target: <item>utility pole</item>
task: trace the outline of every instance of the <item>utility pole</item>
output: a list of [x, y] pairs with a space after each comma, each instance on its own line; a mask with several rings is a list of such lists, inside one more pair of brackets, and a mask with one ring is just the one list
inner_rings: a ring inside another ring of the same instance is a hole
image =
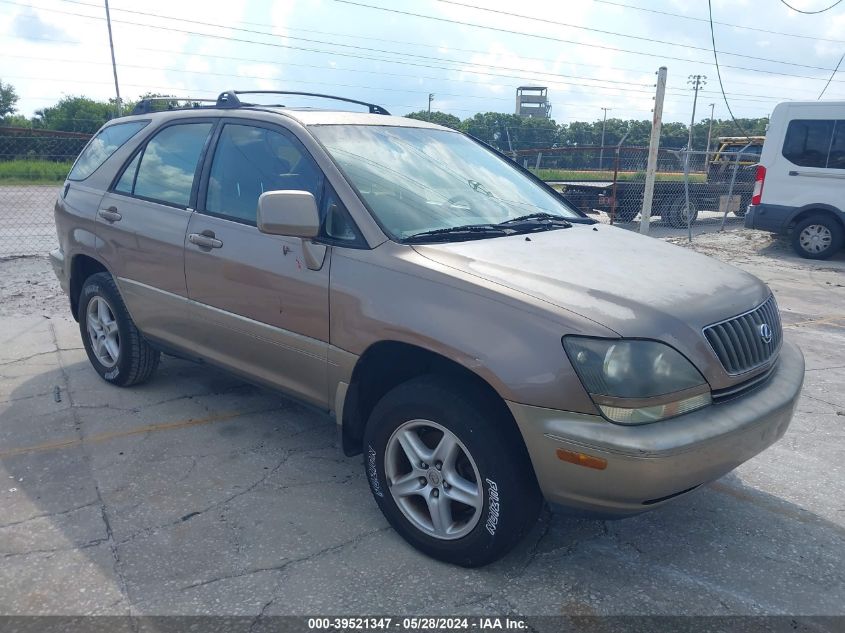
[[689, 182], [690, 162], [692, 147], [693, 131], [698, 93], [701, 87], [706, 84], [706, 76], [700, 75], [690, 75], [687, 82], [692, 85], [694, 90], [694, 97], [691, 120], [689, 128], [689, 135], [688, 142], [685, 154], [684, 167], [684, 183], [685, 205], [684, 210], [688, 232], [688, 241], [691, 241], [691, 229], [689, 195]]
[[706, 84], [707, 77], [703, 75], [690, 75], [687, 83], [692, 85], [694, 90], [694, 97], [691, 121], [689, 128], [689, 135], [687, 148], [687, 152], [692, 151], [693, 132], [698, 94], [699, 90]]
[[121, 116], [121, 101], [115, 57], [109, 8], [108, 0], [104, 0], [105, 4], [105, 9], [107, 21], [107, 25], [113, 70], [116, 95], [116, 113], [118, 117]]
[[431, 105], [434, 98], [434, 93], [429, 93], [428, 98], [428, 121], [430, 121], [431, 117]]
[[607, 114], [608, 110], [611, 110], [612, 108], [603, 107], [601, 108], [604, 112], [600, 146], [601, 146], [600, 150], [599, 169], [600, 171], [603, 167], [603, 150], [605, 139], [605, 130]]
[[655, 176], [662, 123], [662, 115], [667, 76], [667, 67], [661, 66], [657, 73], [658, 77], [656, 88], [655, 104], [653, 112], [653, 120], [650, 138], [643, 203], [641, 218], [640, 233], [648, 235], [652, 207]]
[[711, 114], [709, 122], [705, 160], [705, 165], [709, 164], [709, 157], [711, 142], [713, 123], [714, 111], [715, 103], [708, 104], [711, 108]]

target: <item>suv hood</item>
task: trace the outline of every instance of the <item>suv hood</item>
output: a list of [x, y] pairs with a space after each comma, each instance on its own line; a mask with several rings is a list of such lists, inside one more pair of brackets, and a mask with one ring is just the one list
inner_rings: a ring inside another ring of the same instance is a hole
[[761, 304], [770, 294], [765, 284], [755, 277], [736, 268], [690, 250], [614, 227], [596, 224], [504, 237], [452, 243], [415, 245], [415, 250], [424, 257], [482, 279], [527, 294], [564, 310], [576, 313], [613, 330], [621, 336], [662, 339], [691, 357], [700, 352], [712, 354], [701, 332], [701, 327], [738, 315]]

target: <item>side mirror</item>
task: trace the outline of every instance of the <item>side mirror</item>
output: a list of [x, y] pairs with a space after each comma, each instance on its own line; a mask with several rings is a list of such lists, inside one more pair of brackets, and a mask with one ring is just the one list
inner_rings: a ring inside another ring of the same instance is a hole
[[308, 239], [316, 237], [319, 233], [320, 223], [319, 213], [315, 198], [310, 192], [294, 190], [284, 191], [270, 191], [262, 193], [258, 199], [257, 220], [257, 227], [262, 233], [303, 238]]

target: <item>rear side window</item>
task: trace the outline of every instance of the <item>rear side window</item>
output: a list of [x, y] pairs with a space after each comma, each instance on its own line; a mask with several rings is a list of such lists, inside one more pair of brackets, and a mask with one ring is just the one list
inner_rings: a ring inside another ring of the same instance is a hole
[[[783, 156], [796, 165], [807, 167], [827, 167], [829, 154], [837, 121], [831, 120], [793, 120], [789, 124], [785, 138], [782, 152]], [[839, 121], [838, 123], [845, 125], [845, 121]]]
[[[189, 203], [197, 167], [206, 141], [213, 126], [212, 122], [174, 124], [158, 132], [147, 144], [140, 156], [140, 164], [136, 159], [129, 164], [116, 185], [116, 190], [125, 193], [163, 203], [186, 208]], [[132, 171], [137, 164], [137, 170], [133, 185]]]
[[80, 181], [86, 179], [108, 159], [116, 151], [138, 132], [147, 125], [149, 121], [134, 121], [111, 125], [101, 130], [97, 134], [84, 149], [75, 163], [68, 177], [69, 180]]

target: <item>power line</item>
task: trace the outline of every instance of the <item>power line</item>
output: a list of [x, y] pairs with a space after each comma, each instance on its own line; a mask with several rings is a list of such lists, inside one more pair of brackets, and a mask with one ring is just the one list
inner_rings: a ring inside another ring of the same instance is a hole
[[743, 135], [750, 141], [749, 136], [738, 122], [732, 111], [725, 92], [720, 70], [717, 51], [715, 42], [714, 27], [712, 17], [712, 0], [708, 0], [708, 12], [710, 20], [709, 22], [712, 46], [712, 50], [720, 88], [727, 109], [734, 123]]
[[[727, 26], [732, 28], [783, 36], [834, 43], [845, 43], [845, 40], [841, 40], [819, 37], [815, 35], [807, 35], [766, 29], [744, 25], [740, 25], [726, 22], [714, 21], [714, 25]], [[649, 8], [630, 5], [610, 0], [593, 0], [593, 2], [603, 4], [650, 13], [663, 15], [686, 20], [708, 23], [708, 19]]]
[[[485, 72], [463, 68], [456, 69], [422, 64], [416, 64], [405, 61], [399, 61], [391, 59], [385, 59], [377, 57], [370, 57], [345, 53], [315, 49], [304, 49], [300, 47], [287, 46], [275, 43], [262, 42], [240, 38], [235, 38], [168, 27], [161, 26], [140, 24], [135, 22], [120, 20], [120, 22], [137, 26], [161, 29], [169, 31], [180, 32], [205, 37], [277, 47], [290, 48], [298, 50], [309, 50], [316, 53], [382, 61], [388, 63], [394, 63], [431, 68], [439, 70], [455, 71], [460, 70], [474, 74], [502, 77], [508, 77], [523, 80], [524, 78], [519, 76], [507, 75]], [[576, 86], [579, 90], [588, 89], [609, 91], [614, 90], [622, 92], [638, 92], [650, 95], [650, 91], [633, 90], [628, 88], [607, 87], [594, 85], [588, 86], [581, 84], [570, 84], [567, 82], [557, 80], [557, 83]], [[55, 10], [60, 13], [74, 15], [85, 18], [102, 20], [103, 18], [100, 17]], [[369, 49], [365, 47], [353, 47], [365, 50], [374, 50], [377, 52], [383, 52], [394, 55], [405, 55], [396, 51], [381, 51], [378, 49]], [[428, 58], [447, 63], [465, 64], [460, 61], [436, 58]], [[776, 97], [764, 97], [764, 100], [758, 102], [769, 102], [780, 98]], [[556, 77], [560, 76], [569, 77], [568, 75], [556, 75], [553, 73], [548, 73], [540, 72], [540, 74]], [[208, 23], [200, 23], [205, 25], [226, 28], [231, 28], [221, 25], [216, 25]], [[189, 72], [178, 69], [161, 69], [176, 72]], [[178, 18], [174, 18], [167, 16], [154, 16], [174, 20], [181, 20]], [[627, 85], [640, 85], [633, 82], [618, 82]], [[492, 65], [486, 65], [480, 64], [480, 66], [490, 68], [499, 68]], [[18, 4], [4, 0], [5, 3], [12, 4]], [[261, 34], [276, 36], [272, 34], [261, 32]], [[754, 102], [757, 100], [749, 99], [744, 101]], [[519, 72], [526, 72], [521, 69], [515, 69]], [[35, 7], [44, 10], [51, 10], [40, 7]], [[764, 96], [762, 95], [746, 95], [749, 96]], [[592, 80], [601, 82], [602, 80]]]
[[[229, 37], [156, 25], [145, 24], [126, 20], [113, 20], [124, 24], [164, 30], [217, 39], [268, 46], [285, 48], [325, 54], [329, 54], [371, 60], [443, 70], [470, 72], [476, 74], [521, 79], [512, 75], [505, 75], [461, 68], [447, 68], [422, 64], [416, 64], [409, 62], [373, 57], [308, 48], [291, 46], [276, 43], [262, 42], [240, 38]], [[304, 41], [356, 49], [397, 56], [408, 56], [437, 61], [442, 63], [475, 66], [479, 66], [485, 68], [511, 70], [518, 72], [527, 72], [522, 69], [516, 69], [508, 67], [502, 67], [486, 64], [473, 63], [428, 56], [423, 56], [395, 51], [356, 46], [303, 38], [288, 36], [289, 39], [298, 39]], [[194, 23], [212, 27], [239, 30], [244, 30], [250, 32], [279, 38], [276, 34], [246, 29], [239, 29], [230, 26], [153, 14], [123, 9], [113, 9], [121, 11], [145, 15], [152, 17], [184, 22]], [[822, 78], [758, 69], [724, 65], [724, 67], [776, 75], [785, 76], [821, 81], [826, 81]], [[634, 85], [644, 85], [633, 82], [623, 82], [616, 80], [600, 80], [581, 76], [550, 73], [543, 71], [531, 71], [536, 74], [600, 82], [606, 82]], [[93, 16], [43, 7], [33, 7], [38, 9], [48, 11], [90, 19], [103, 20], [98, 16]], [[655, 57], [662, 57], [658, 55], [594, 45], [599, 48], [605, 48]], [[368, 5], [359, 5], [371, 8], [402, 13], [409, 13]], [[75, 0], [63, 0], [67, 2], [88, 6], [97, 6]], [[560, 80], [556, 82], [565, 85], [583, 86], [583, 84], [574, 84]], [[0, 2], [21, 6], [25, 6], [8, 0], [0, 0]], [[481, 28], [499, 29], [466, 23]], [[431, 16], [419, 16], [434, 19], [441, 19]], [[598, 87], [599, 89], [608, 90], [613, 88]], [[651, 94], [651, 90], [639, 92]], [[568, 42], [573, 44], [584, 45], [578, 42]], [[672, 58], [681, 61], [690, 61], [677, 58]], [[335, 0], [344, 3], [347, 0]], [[530, 36], [534, 34], [523, 34]], [[830, 70], [828, 67], [823, 70]], [[541, 81], [548, 81], [546, 78]]]
[[[113, 22], [199, 36], [216, 39], [310, 52], [393, 63], [405, 66], [413, 66], [454, 72], [458, 71], [481, 75], [525, 80], [524, 76], [509, 75], [500, 73], [493, 73], [465, 68], [452, 68], [411, 62], [404, 60], [387, 59], [383, 58], [294, 46], [205, 33], [157, 25], [150, 25], [124, 20], [113, 20]], [[630, 85], [640, 85], [633, 82], [616, 82], [612, 80], [599, 80], [539, 71], [534, 73], [553, 77], [556, 84], [573, 86], [580, 91], [594, 90], [628, 92], [651, 94], [651, 90], [639, 90], [632, 88], [621, 88], [614, 86], [606, 86], [567, 82], [556, 78], [561, 77], [584, 79], [601, 83], [605, 81]], [[89, 19], [100, 20], [104, 18], [43, 7], [35, 8]], [[478, 66], [495, 69], [500, 68], [492, 65], [467, 63], [455, 60], [432, 58], [447, 63], [453, 63], [465, 66]], [[404, 54], [396, 51], [384, 51], [389, 54], [398, 55]], [[7, 0], [0, 0], [1, 3], [18, 4]], [[354, 47], [359, 49], [380, 51], [377, 49], [368, 49], [364, 47]], [[225, 28], [231, 28], [221, 25], [210, 25]], [[521, 69], [513, 69], [519, 72], [526, 72]], [[758, 101], [753, 99], [744, 99], [753, 102]], [[165, 18], [175, 20], [182, 20], [178, 18]], [[539, 81], [550, 81], [546, 78]], [[772, 99], [762, 101], [767, 103]]]
[[[565, 43], [617, 51], [666, 59], [667, 56], [626, 49], [595, 44], [580, 42], [533, 33], [518, 31], [435, 16], [428, 15], [362, 3], [352, 0], [333, 0], [339, 3], [437, 21], [457, 24], [476, 28]], [[725, 51], [719, 51], [724, 54], [743, 58], [811, 69], [829, 71], [831, 68], [814, 66], [781, 60], [753, 56]], [[707, 48], [679, 44], [671, 42], [612, 32], [603, 32], [609, 34], [636, 39], [645, 39], [651, 42], [656, 42], [710, 52]], [[481, 7], [473, 7], [481, 10], [499, 12], [494, 10]], [[685, 59], [675, 58], [669, 58], [678, 61], [691, 61]], [[527, 16], [519, 16], [531, 19], [540, 19]], [[576, 28], [588, 28], [586, 27], [572, 27]]]
[[843, 53], [839, 60], [836, 67], [818, 97], [817, 100], [820, 100], [824, 94], [833, 79], [834, 76], [838, 70], [842, 62], [845, 57], [845, 53]]
[[[299, 40], [332, 46], [350, 48], [384, 54], [426, 59], [464, 67], [448, 68], [399, 60], [368, 56], [273, 43], [219, 35], [164, 26], [114, 19], [112, 22], [229, 41], [252, 44], [349, 57], [436, 69], [467, 72], [484, 75], [515, 78], [519, 77], [467, 69], [466, 66], [478, 66], [485, 68], [525, 72], [523, 69], [467, 62], [456, 60], [357, 46], [288, 36], [284, 39]], [[570, 79], [646, 87], [647, 84], [617, 80], [607, 80], [581, 76], [541, 71], [531, 71], [536, 74]], [[251, 30], [160, 15], [148, 14], [152, 17], [199, 24], [212, 27], [246, 31], [274, 37], [280, 37], [272, 33]], [[33, 7], [42, 10], [102, 21], [104, 18], [43, 7]], [[607, 87], [556, 80], [559, 84], [606, 90], [617, 89], [612, 87]], [[0, 0], [1, 3], [25, 6], [10, 0]], [[639, 90], [644, 94], [650, 94], [650, 90]]]
[[[286, 31], [313, 33], [333, 37], [340, 37], [363, 40], [369, 40], [411, 46], [440, 50], [441, 46], [422, 43], [371, 37], [366, 36], [299, 28], [286, 27]], [[576, 66], [590, 68], [598, 68], [604, 70], [614, 70], [629, 73], [640, 73], [646, 75], [651, 75], [654, 70], [650, 69], [620, 67], [569, 61], [566, 63]], [[779, 73], [772, 71], [765, 71], [756, 69], [723, 65], [724, 67], [755, 72], [761, 72], [767, 74], [773, 74], [812, 80], [824, 81], [824, 78], [810, 77], [785, 73]], [[462, 52], [486, 55], [490, 52], [476, 49], [471, 49], [449, 46], [450, 51]], [[78, 43], [75, 41], [31, 36], [24, 38], [18, 38], [28, 40], [46, 40], [71, 44]], [[558, 63], [559, 60], [527, 56], [521, 56], [521, 58], [526, 60], [543, 62], [553, 64]], [[99, 8], [99, 5], [78, 1], [80, 0], [60, 0], [68, 3]], [[768, 87], [768, 84], [762, 84], [757, 82], [739, 81], [733, 82], [738, 85], [758, 86]], [[247, 21], [236, 21], [240, 24], [257, 25], [264, 25], [264, 23], [259, 23]], [[156, 17], [175, 20], [179, 20], [179, 18], [175, 18], [153, 14], [142, 14]], [[244, 61], [260, 61], [266, 63], [275, 63], [276, 60], [248, 60], [240, 58]], [[126, 9], [112, 8], [113, 11], [124, 11], [134, 13], [141, 13]], [[699, 62], [692, 60], [688, 60], [689, 63], [711, 65], [707, 62]], [[89, 16], [85, 15], [84, 17], [98, 20], [97, 16]], [[139, 50], [162, 50], [160, 49], [146, 49], [138, 47]], [[406, 55], [407, 53], [394, 52], [393, 54], [402, 55]], [[204, 54], [203, 57], [215, 57], [214, 55]], [[823, 41], [830, 41], [835, 42], [838, 40], [823, 40], [823, 38], [817, 38]], [[784, 89], [792, 90], [796, 90], [796, 88], [789, 87]], [[50, 10], [42, 7], [33, 7], [45, 10]], [[184, 54], [178, 51], [171, 51], [177, 54]], [[227, 26], [218, 25], [222, 28], [231, 28]], [[228, 58], [225, 56], [215, 56], [221, 58]], [[676, 16], [686, 18], [690, 16], [682, 16]], [[33, 16], [23, 16], [27, 17], [36, 18]], [[716, 24], [724, 24], [717, 21]], [[841, 83], [845, 83], [844, 79]]]
[[784, 0], [780, 0], [780, 2], [792, 10], [806, 15], [814, 15], [823, 13], [828, 11], [834, 8], [842, 2], [842, 0], [837, 0], [832, 4], [824, 9], [813, 11], [808, 11], [799, 9], [794, 7]]
[[[193, 71], [177, 68], [121, 63], [122, 67], [139, 69], [225, 77], [237, 77], [272, 81], [275, 77], [229, 73], [218, 73], [207, 71]], [[373, 87], [350, 84], [340, 84], [336, 82], [320, 82], [299, 80], [300, 83], [370, 89], [400, 92], [426, 94], [425, 91]], [[427, 77], [397, 73], [386, 73], [379, 71], [359, 71], [382, 75], [388, 74], [399, 77], [413, 79], [425, 78], [435, 81], [443, 81], [455, 83], [475, 83], [481, 85], [490, 85], [486, 82], [473, 82], [469, 80], [451, 80], [447, 78]], [[99, 65], [105, 65], [105, 62], [48, 58], [22, 55], [10, 55], [6, 57], [63, 63], [79, 63]], [[781, 100], [781, 97], [762, 95], [748, 95], [744, 93], [728, 93], [741, 97], [761, 97], [757, 99], [736, 99], [753, 103], [768, 103]], [[485, 99], [503, 101], [512, 101], [508, 98], [482, 95], [470, 95], [459, 93], [441, 92], [437, 93], [447, 97]], [[345, 72], [360, 72], [355, 69], [336, 68], [304, 64], [288, 64], [292, 66], [300, 66]], [[623, 92], [634, 92], [646, 94], [648, 92], [624, 88], [587, 86], [604, 90], [615, 90]], [[222, 59], [248, 61], [263, 63], [270, 61], [209, 55], [206, 57], [218, 57]], [[142, 50], [184, 55], [193, 55], [190, 53], [183, 53], [161, 49], [143, 47]], [[586, 108], [591, 107], [583, 104], [555, 101], [556, 104]], [[683, 92], [672, 93], [672, 96], [682, 96]], [[525, 77], [513, 77], [524, 81]], [[512, 77], [508, 75], [495, 75], [497, 76]], [[681, 102], [675, 99], [675, 103]]]

